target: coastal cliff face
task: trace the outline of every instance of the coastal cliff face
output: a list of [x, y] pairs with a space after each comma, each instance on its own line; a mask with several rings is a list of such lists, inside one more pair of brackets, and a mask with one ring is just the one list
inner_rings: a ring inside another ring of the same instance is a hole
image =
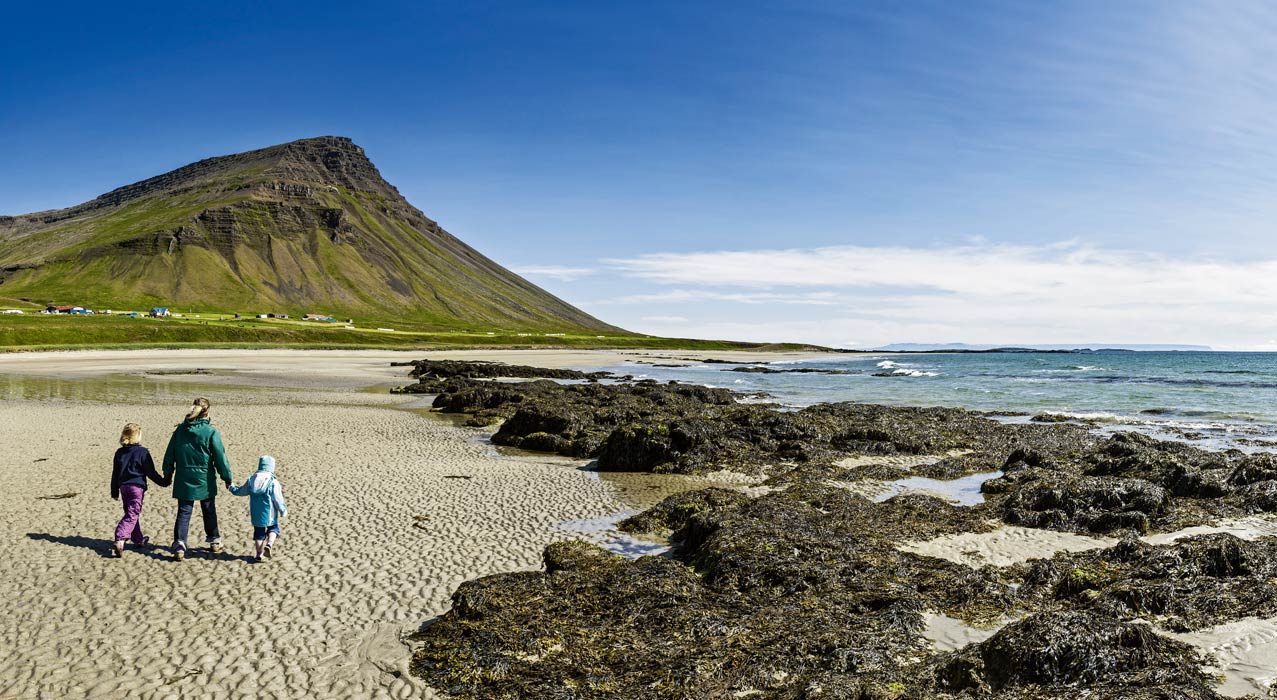
[[405, 200], [352, 140], [328, 135], [233, 155], [211, 158], [109, 192], [89, 202], [65, 209], [0, 218], [0, 297], [27, 298], [39, 303], [73, 303], [120, 308], [156, 305], [243, 312], [312, 311], [368, 317], [406, 319], [452, 327], [619, 331], [558, 299], [487, 258], [446, 231]]

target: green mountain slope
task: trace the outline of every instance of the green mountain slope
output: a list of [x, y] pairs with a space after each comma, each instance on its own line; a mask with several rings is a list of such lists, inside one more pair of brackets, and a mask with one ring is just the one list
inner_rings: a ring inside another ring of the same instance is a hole
[[381, 175], [359, 147], [344, 137], [317, 137], [234, 155], [207, 159], [113, 191], [69, 209], [0, 218], [0, 297], [118, 309], [143, 309], [155, 306], [214, 311], [321, 313], [370, 319], [396, 319], [445, 328], [484, 328], [619, 332], [493, 262], [444, 230], [409, 203]]

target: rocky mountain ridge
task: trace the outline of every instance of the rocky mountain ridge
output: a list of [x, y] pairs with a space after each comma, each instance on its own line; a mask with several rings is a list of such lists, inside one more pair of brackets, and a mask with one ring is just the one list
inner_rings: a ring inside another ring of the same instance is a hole
[[90, 201], [69, 208], [0, 218], [0, 296], [30, 298], [37, 302], [90, 303], [115, 306], [176, 305], [223, 310], [320, 310], [354, 315], [412, 319], [438, 325], [621, 332], [556, 298], [475, 251], [411, 205], [349, 138], [325, 136], [204, 160], [108, 192]]

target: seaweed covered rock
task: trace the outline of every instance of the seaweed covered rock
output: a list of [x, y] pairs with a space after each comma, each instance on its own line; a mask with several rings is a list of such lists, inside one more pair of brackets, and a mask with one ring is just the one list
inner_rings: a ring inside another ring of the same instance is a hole
[[683, 539], [682, 531], [694, 517], [706, 513], [716, 514], [736, 508], [750, 500], [748, 496], [738, 491], [714, 487], [675, 494], [666, 498], [651, 508], [620, 522], [617, 527], [622, 531], [639, 534], [653, 534], [674, 533], [676, 539]]
[[779, 464], [825, 464], [844, 454], [925, 454], [968, 449], [972, 454], [933, 468], [965, 473], [996, 468], [1015, 446], [1028, 443], [1046, 452], [1073, 454], [1095, 442], [1080, 426], [1006, 426], [976, 412], [946, 408], [914, 408], [845, 403], [813, 406], [797, 411], [779, 411], [773, 406], [738, 403], [738, 395], [726, 389], [647, 381], [625, 384], [563, 385], [548, 381], [508, 383], [452, 378], [441, 383], [434, 405], [445, 412], [473, 414], [475, 424], [506, 418], [492, 439], [497, 444], [530, 449], [549, 449], [573, 457], [597, 457], [599, 470], [693, 473], [722, 468], [760, 474]]
[[490, 379], [505, 378], [594, 380], [613, 377], [609, 372], [585, 372], [569, 369], [555, 369], [509, 364], [497, 362], [446, 360], [417, 360], [406, 363], [392, 363], [393, 366], [413, 366], [408, 375], [418, 380], [415, 384], [394, 389], [392, 393], [425, 394], [435, 394], [443, 389], [448, 379]]
[[1083, 691], [1086, 697], [1157, 697], [1144, 694], [1155, 689], [1173, 690], [1169, 698], [1218, 698], [1212, 689], [1213, 681], [1201, 670], [1202, 658], [1189, 646], [1156, 633], [1147, 624], [1118, 621], [1107, 616], [1077, 612], [1039, 613], [1009, 625], [985, 641], [965, 647], [937, 663], [935, 673], [939, 688], [953, 692], [965, 691], [992, 697], [1080, 697]]
[[897, 550], [898, 542], [964, 531], [980, 531], [989, 527], [980, 509], [959, 507], [930, 496], [905, 494], [878, 504], [842, 489], [810, 484], [764, 495], [735, 508], [702, 512], [688, 522], [682, 555], [704, 578], [713, 589], [769, 596], [815, 595], [836, 597], [846, 609], [861, 612], [892, 604], [948, 611], [959, 617], [987, 619], [1006, 614], [1013, 602], [1008, 588], [988, 574], [943, 560], [917, 556]]
[[1161, 487], [1143, 480], [1111, 477], [1082, 477], [1071, 479], [1048, 479], [1028, 484], [1013, 492], [1004, 505], [1003, 518], [1009, 523], [1044, 529], [1105, 533], [1121, 530], [1148, 531], [1150, 517], [1164, 512], [1169, 507], [1169, 494]]
[[1248, 542], [1226, 532], [1185, 538], [1169, 545], [1150, 545], [1132, 538], [1103, 550], [1059, 555], [1032, 564], [1018, 593], [1029, 605], [1037, 607], [1047, 601], [1076, 609], [1101, 609], [1119, 618], [1156, 617], [1164, 627], [1177, 630], [1194, 630], [1252, 616], [1268, 617], [1277, 614], [1277, 540], [1266, 538]]
[[921, 613], [929, 608], [993, 618], [1006, 612], [1014, 594], [993, 573], [896, 551], [894, 544], [908, 524], [926, 519], [928, 533], [979, 526], [978, 519], [931, 497], [897, 498], [879, 505], [839, 489], [812, 486], [777, 492], [735, 505], [736, 497], [706, 489], [698, 498], [720, 502], [722, 507], [691, 508], [691, 499], [667, 503], [664, 510], [677, 520], [681, 505], [696, 512], [686, 522], [714, 521], [696, 546], [672, 559], [653, 557], [625, 560], [582, 543], [557, 543], [546, 550], [546, 572], [497, 575], [462, 585], [454, 598], [454, 609], [423, 630], [412, 668], [431, 684], [457, 698], [705, 698], [709, 699], [835, 697], [810, 693], [842, 687], [853, 697], [877, 697], [875, 689], [903, 688], [908, 680], [902, 660], [926, 656]]
[[1229, 455], [1205, 451], [1180, 442], [1158, 440], [1138, 433], [1122, 432], [1111, 436], [1090, 458], [1091, 465], [1086, 473], [1091, 475], [1136, 478], [1157, 484], [1167, 489], [1177, 496], [1214, 498], [1226, 495], [1230, 489], [1228, 481], [1231, 470]]
[[577, 545], [546, 553], [553, 571], [499, 575], [464, 584], [454, 596], [453, 609], [420, 632], [411, 668], [431, 685], [457, 699], [488, 698], [673, 699], [677, 698], [798, 697], [813, 665], [849, 674], [895, 678], [901, 649], [919, 650], [917, 611], [887, 606], [852, 619], [838, 612], [837, 600], [821, 605], [824, 614], [803, 613], [798, 606], [774, 608], [708, 590], [691, 570], [678, 562], [651, 556], [631, 562], [608, 554], [584, 554]]

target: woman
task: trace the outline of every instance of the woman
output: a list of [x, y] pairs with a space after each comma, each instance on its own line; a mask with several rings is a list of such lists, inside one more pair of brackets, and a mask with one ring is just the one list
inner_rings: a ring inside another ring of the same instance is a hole
[[169, 442], [163, 461], [163, 475], [165, 479], [172, 479], [173, 495], [178, 501], [178, 509], [173, 534], [173, 555], [177, 561], [183, 560], [187, 549], [186, 542], [194, 502], [199, 501], [207, 543], [212, 553], [223, 552], [218, 524], [215, 501], [217, 476], [229, 487], [233, 481], [220, 433], [209, 422], [209, 401], [203, 397], [194, 399], [192, 408], [183, 421], [175, 430]]

